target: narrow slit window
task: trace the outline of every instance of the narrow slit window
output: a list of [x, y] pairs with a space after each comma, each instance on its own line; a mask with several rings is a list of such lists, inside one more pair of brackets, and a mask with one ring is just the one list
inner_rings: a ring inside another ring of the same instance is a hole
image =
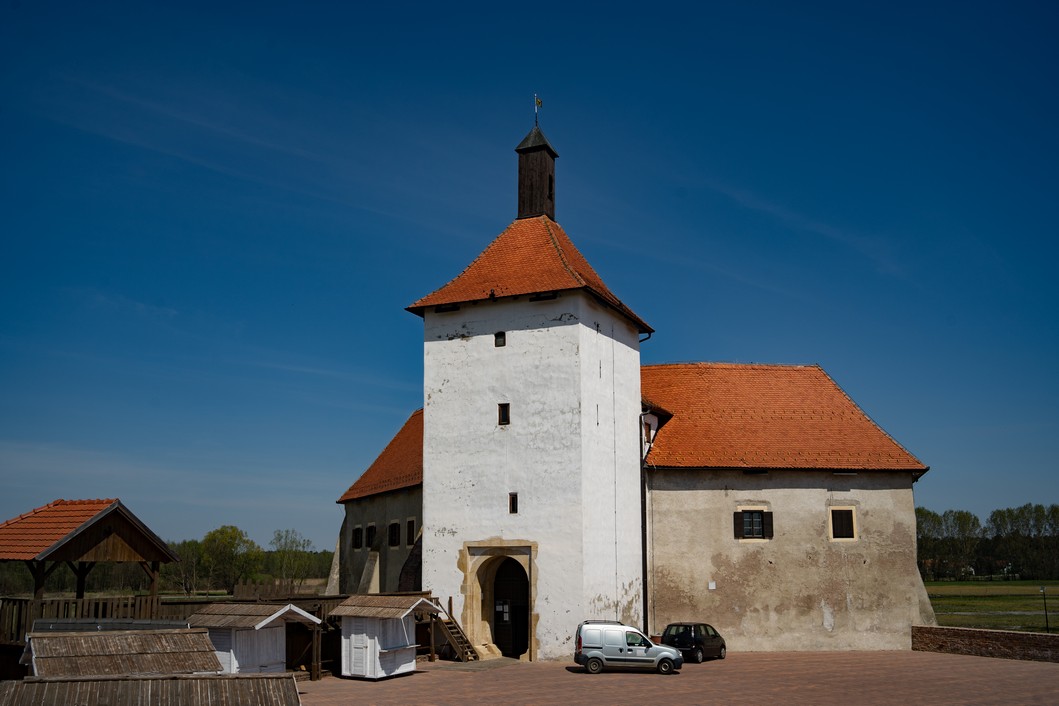
[[518, 492], [509, 493], [509, 514], [518, 514]]
[[415, 542], [415, 537], [416, 521], [413, 519], [408, 519], [406, 525], [406, 546], [413, 546]]
[[388, 543], [390, 547], [396, 547], [400, 546], [401, 532], [400, 522], [393, 522], [389, 524], [388, 531]]
[[494, 347], [506, 347], [506, 332], [502, 331], [494, 333]]
[[510, 425], [510, 403], [498, 403], [498, 425]]
[[352, 548], [355, 550], [360, 550], [363, 546], [363, 528], [358, 526], [353, 529], [352, 536]]
[[365, 546], [370, 550], [374, 548], [374, 546], [376, 535], [376, 527], [373, 523], [367, 526], [365, 537]]

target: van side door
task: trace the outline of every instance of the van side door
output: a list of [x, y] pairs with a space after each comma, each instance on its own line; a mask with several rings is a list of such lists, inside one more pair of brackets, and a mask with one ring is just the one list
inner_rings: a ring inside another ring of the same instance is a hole
[[653, 666], [654, 656], [647, 653], [652, 644], [648, 638], [633, 630], [630, 630], [625, 633], [626, 643], [626, 658], [630, 666], [645, 666], [649, 667]]
[[625, 666], [628, 662], [626, 648], [625, 631], [619, 628], [608, 628], [604, 629], [604, 636], [603, 654], [607, 664], [617, 666]]

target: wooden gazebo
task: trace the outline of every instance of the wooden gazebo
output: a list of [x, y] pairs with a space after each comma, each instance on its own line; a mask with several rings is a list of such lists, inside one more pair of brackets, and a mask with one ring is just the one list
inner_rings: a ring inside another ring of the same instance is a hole
[[29, 568], [34, 580], [34, 600], [43, 600], [45, 581], [57, 567], [64, 563], [73, 571], [77, 581], [76, 595], [79, 600], [84, 597], [87, 576], [98, 562], [137, 562], [150, 577], [150, 595], [157, 596], [160, 564], [179, 560], [169, 547], [117, 499], [73, 500], [60, 499], [0, 524], [0, 561], [24, 561]]

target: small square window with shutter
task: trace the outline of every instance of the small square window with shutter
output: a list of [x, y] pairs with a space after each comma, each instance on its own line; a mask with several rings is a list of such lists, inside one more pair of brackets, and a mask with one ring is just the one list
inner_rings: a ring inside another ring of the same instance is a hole
[[774, 535], [773, 522], [773, 513], [765, 510], [747, 509], [734, 512], [733, 519], [734, 535], [736, 539], [772, 539]]
[[856, 532], [854, 514], [854, 508], [831, 508], [830, 514], [831, 540], [852, 540], [856, 539]]
[[502, 331], [494, 333], [494, 347], [502, 347], [506, 346], [506, 332]]

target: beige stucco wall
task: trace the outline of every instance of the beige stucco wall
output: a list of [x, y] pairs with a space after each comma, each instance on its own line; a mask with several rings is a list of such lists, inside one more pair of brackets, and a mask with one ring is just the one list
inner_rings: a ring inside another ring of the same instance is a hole
[[[741, 470], [701, 471], [652, 469], [648, 471], [649, 555], [649, 630], [657, 634], [669, 622], [695, 619], [711, 623], [724, 635], [730, 650], [911, 649], [910, 625], [934, 623], [934, 616], [916, 566], [916, 536], [912, 481], [909, 473], [865, 473], [841, 475], [820, 471], [779, 471], [758, 475], [745, 474]], [[734, 537], [733, 513], [744, 507], [763, 507], [774, 513], [774, 537], [769, 540], [739, 540]], [[856, 541], [832, 541], [829, 537], [829, 507], [854, 507], [857, 533]]]
[[[342, 593], [356, 593], [370, 555], [370, 550], [366, 545], [357, 551], [352, 548], [352, 533], [355, 526], [365, 528], [372, 523], [376, 524], [376, 539], [374, 548], [378, 553], [378, 584], [375, 588], [380, 592], [397, 591], [401, 569], [411, 550], [406, 540], [406, 522], [410, 519], [415, 519], [417, 535], [422, 528], [422, 486], [418, 486], [359, 499], [345, 504], [345, 515], [340, 536], [340, 571], [339, 588]], [[400, 522], [401, 532], [401, 544], [396, 547], [388, 547], [388, 529], [390, 522]]]

